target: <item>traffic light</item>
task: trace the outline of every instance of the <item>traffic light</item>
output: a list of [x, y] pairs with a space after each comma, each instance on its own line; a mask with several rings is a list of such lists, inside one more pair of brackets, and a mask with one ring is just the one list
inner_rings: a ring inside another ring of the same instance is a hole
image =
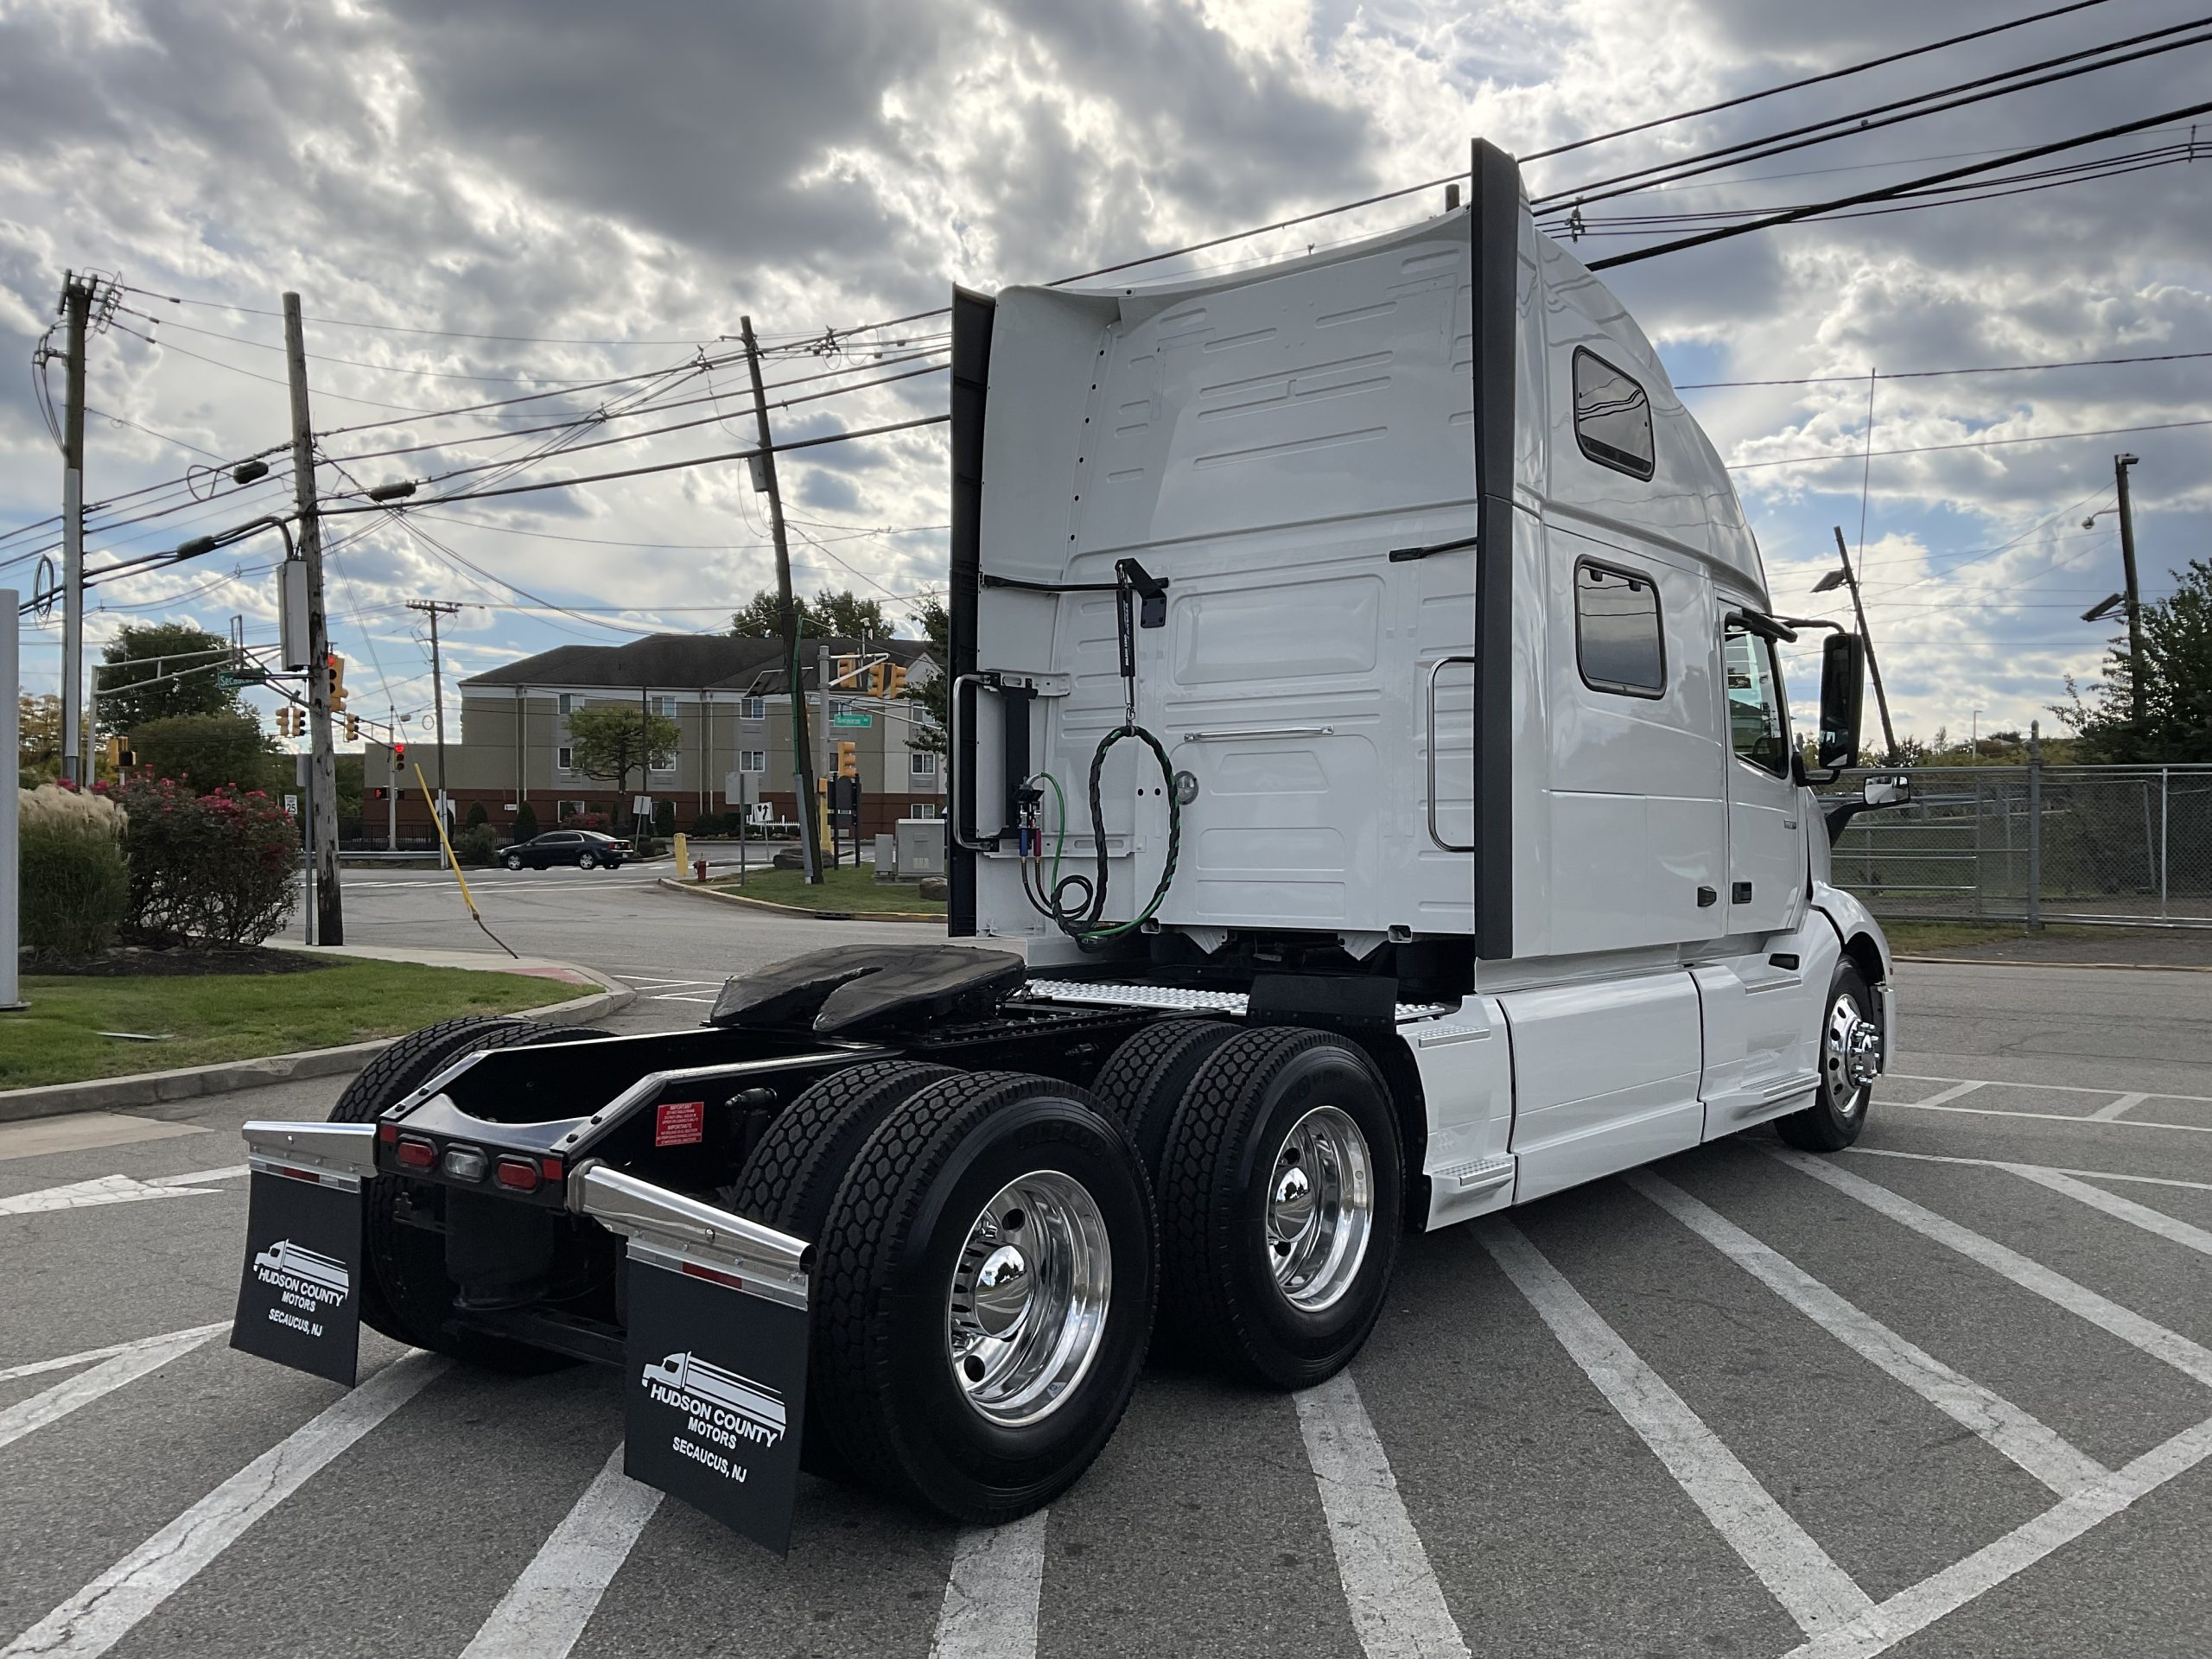
[[280, 736], [289, 738], [294, 734], [292, 721], [293, 709], [289, 703], [280, 704], [276, 710], [277, 732]]
[[858, 772], [856, 742], [850, 741], [839, 741], [836, 746], [836, 770], [838, 777], [856, 777]]
[[402, 772], [406, 764], [406, 745], [404, 740], [395, 740], [391, 745], [391, 765], [395, 778]]
[[345, 737], [346, 741], [351, 742], [358, 741], [359, 729], [359, 717], [348, 713], [345, 718]]
[[120, 776], [124, 769], [137, 764], [135, 753], [129, 748], [127, 736], [114, 734], [106, 739], [104, 753], [109, 768]]
[[345, 665], [343, 658], [334, 652], [326, 656], [329, 676], [329, 706], [333, 711], [343, 713], [346, 709], [347, 693], [345, 683]]

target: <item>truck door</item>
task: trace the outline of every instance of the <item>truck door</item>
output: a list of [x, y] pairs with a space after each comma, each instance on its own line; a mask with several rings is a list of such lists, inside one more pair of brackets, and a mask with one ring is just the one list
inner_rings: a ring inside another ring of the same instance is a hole
[[1732, 614], [1724, 620], [1723, 655], [1725, 711], [1729, 745], [1727, 890], [1722, 894], [1730, 934], [1779, 931], [1795, 924], [1805, 887], [1800, 796], [1793, 777], [1786, 697], [1772, 642]]

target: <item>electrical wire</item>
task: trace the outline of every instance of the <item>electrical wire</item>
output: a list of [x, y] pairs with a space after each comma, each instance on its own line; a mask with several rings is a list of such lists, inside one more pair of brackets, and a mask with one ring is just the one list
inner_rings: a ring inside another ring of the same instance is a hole
[[1958, 450], [1981, 448], [2212, 426], [2212, 418], [2196, 419], [2108, 429], [1973, 440], [1905, 447], [1878, 451], [1853, 451], [1725, 463], [1732, 473], [1781, 466], [1841, 461], [1883, 458]]
[[[2212, 350], [2111, 358], [1881, 372], [1882, 380], [1899, 380], [2170, 362], [2212, 359]], [[1861, 383], [1868, 377], [1861, 373], [1675, 384], [1675, 391]]]

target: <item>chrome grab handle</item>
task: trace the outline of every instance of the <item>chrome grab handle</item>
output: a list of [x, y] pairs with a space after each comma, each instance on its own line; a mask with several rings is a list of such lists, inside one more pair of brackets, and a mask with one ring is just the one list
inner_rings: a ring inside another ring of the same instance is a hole
[[1432, 665], [1427, 677], [1425, 743], [1427, 773], [1427, 827], [1431, 841], [1440, 849], [1454, 854], [1474, 851], [1474, 843], [1457, 844], [1443, 840], [1437, 822], [1437, 677], [1443, 666], [1453, 664], [1475, 664], [1478, 659], [1469, 653], [1440, 657]]
[[[972, 683], [981, 690], [993, 689], [986, 674], [973, 672], [955, 676], [950, 689], [948, 747], [950, 763], [957, 767], [962, 756], [960, 709], [963, 684]], [[960, 821], [957, 778], [947, 776], [949, 829], [951, 840], [963, 849], [982, 853], [995, 851], [995, 846], [963, 835]]]
[[1183, 742], [1200, 742], [1230, 741], [1243, 739], [1268, 739], [1330, 736], [1335, 734], [1335, 728], [1325, 725], [1235, 730], [1187, 732], [1182, 734]]
[[568, 1207], [627, 1237], [632, 1255], [682, 1273], [690, 1265], [734, 1287], [798, 1308], [807, 1306], [812, 1247], [804, 1241], [591, 1160], [575, 1168], [567, 1194]]

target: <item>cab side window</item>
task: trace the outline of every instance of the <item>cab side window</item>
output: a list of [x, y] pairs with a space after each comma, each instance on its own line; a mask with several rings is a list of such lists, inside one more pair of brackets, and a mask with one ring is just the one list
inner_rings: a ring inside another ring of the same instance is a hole
[[1738, 757], [1776, 775], [1786, 775], [1790, 768], [1785, 701], [1771, 643], [1732, 621], [1726, 630], [1724, 653], [1729, 732], [1732, 748]]
[[1665, 689], [1664, 647], [1658, 595], [1653, 578], [1639, 573], [1584, 560], [1577, 563], [1574, 580], [1578, 658], [1582, 678], [1594, 690], [1643, 697], [1661, 697]]
[[1574, 425], [1579, 446], [1586, 456], [1604, 466], [1643, 480], [1652, 478], [1655, 452], [1651, 410], [1645, 391], [1634, 378], [1586, 348], [1576, 348], [1573, 360]]

